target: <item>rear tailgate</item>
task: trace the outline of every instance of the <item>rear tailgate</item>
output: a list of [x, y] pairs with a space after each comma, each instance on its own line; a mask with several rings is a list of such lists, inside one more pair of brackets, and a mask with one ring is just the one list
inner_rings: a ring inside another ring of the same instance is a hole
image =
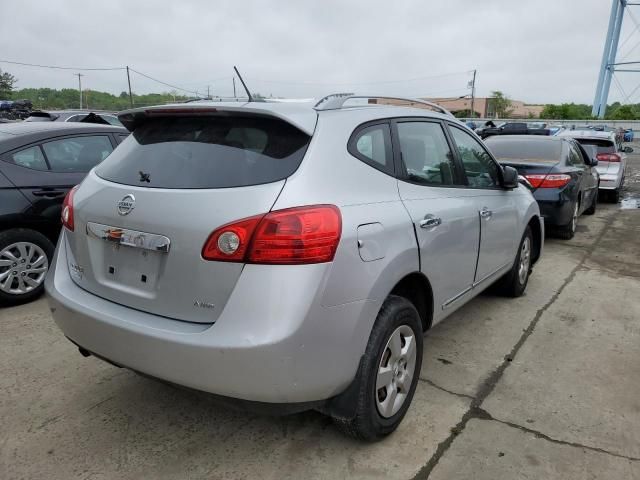
[[272, 116], [231, 113], [193, 114], [188, 110], [179, 114], [160, 115], [136, 120], [133, 132], [111, 155], [88, 176], [74, 196], [74, 230], [66, 234], [70, 274], [79, 286], [97, 295], [120, 304], [170, 318], [194, 322], [211, 323], [218, 318], [243, 269], [243, 263], [203, 260], [202, 250], [211, 232], [222, 225], [270, 211], [288, 177], [296, 170], [305, 154], [310, 136], [287, 122]]

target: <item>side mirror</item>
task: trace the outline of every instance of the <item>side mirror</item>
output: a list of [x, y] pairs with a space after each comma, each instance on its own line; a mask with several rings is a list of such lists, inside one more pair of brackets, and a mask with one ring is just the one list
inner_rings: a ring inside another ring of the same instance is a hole
[[508, 166], [504, 166], [503, 168], [502, 183], [502, 187], [506, 189], [513, 189], [518, 187], [519, 181], [518, 176], [518, 172], [515, 168]]
[[598, 165], [598, 159], [594, 157], [589, 157], [589, 166], [594, 167]]
[[626, 146], [623, 151], [626, 153], [632, 153], [634, 151], [632, 147]]

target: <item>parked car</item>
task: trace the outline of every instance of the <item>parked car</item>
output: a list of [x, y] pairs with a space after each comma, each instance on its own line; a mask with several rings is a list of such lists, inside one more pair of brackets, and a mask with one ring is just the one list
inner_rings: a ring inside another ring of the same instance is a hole
[[624, 130], [623, 139], [624, 142], [633, 142], [634, 138], [634, 132], [632, 128], [629, 128]]
[[51, 111], [48, 112], [36, 110], [31, 112], [29, 117], [24, 120], [27, 122], [46, 122], [50, 121], [63, 122], [75, 122], [100, 123], [123, 127], [114, 113], [108, 112], [77, 110]]
[[42, 293], [44, 276], [53, 259], [54, 244], [57, 240], [61, 226], [60, 218], [63, 200], [69, 189], [81, 182], [88, 171], [107, 156], [128, 133], [126, 129], [108, 126], [73, 123], [21, 123], [0, 124], [0, 306], [29, 302]]
[[608, 196], [609, 200], [615, 203], [619, 202], [621, 191], [624, 185], [626, 166], [626, 154], [634, 151], [631, 147], [623, 147], [621, 143], [617, 141], [615, 132], [611, 131], [579, 130], [576, 129], [563, 132], [559, 135], [565, 137], [574, 138], [582, 145], [592, 145], [596, 147], [598, 152], [597, 156], [598, 164], [597, 169], [600, 176], [600, 181], [599, 188], [602, 193]]
[[67, 197], [63, 211], [64, 226], [46, 286], [53, 315], [63, 334], [88, 354], [147, 375], [238, 400], [234, 402], [293, 411], [314, 408], [332, 416], [344, 431], [358, 438], [373, 440], [393, 432], [411, 404], [422, 364], [423, 333], [495, 282], [507, 296], [521, 296], [543, 245], [544, 229], [537, 204], [511, 167], [501, 168], [477, 136], [438, 105], [414, 100], [444, 113], [395, 105], [348, 105], [365, 97], [334, 95], [313, 104], [263, 102], [183, 104], [131, 110], [118, 116], [132, 134]]
[[476, 131], [480, 137], [484, 139], [496, 135], [541, 135], [546, 136], [550, 135], [550, 130], [546, 128], [540, 128], [536, 124], [535, 128], [530, 127], [526, 122], [508, 122], [495, 127], [488, 126]]
[[486, 140], [487, 145], [502, 165], [516, 168], [519, 174], [525, 177], [531, 185], [546, 225], [560, 237], [566, 239], [572, 238], [575, 234], [578, 218], [582, 213], [594, 215], [597, 205], [599, 176], [596, 169], [597, 161], [594, 154], [590, 154], [575, 141], [567, 137], [512, 136], [506, 137], [495, 136]]

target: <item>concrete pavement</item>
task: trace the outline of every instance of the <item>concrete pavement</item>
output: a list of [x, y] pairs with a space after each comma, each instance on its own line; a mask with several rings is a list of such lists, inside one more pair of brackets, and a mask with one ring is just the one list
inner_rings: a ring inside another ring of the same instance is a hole
[[[596, 215], [580, 217], [578, 235], [571, 241], [548, 239], [544, 255], [533, 274], [525, 297], [512, 300], [483, 294], [427, 333], [422, 378], [409, 413], [397, 433], [377, 444], [362, 444], [341, 436], [326, 418], [313, 412], [281, 418], [248, 415], [219, 407], [205, 394], [175, 388], [79, 355], [53, 324], [44, 301], [0, 311], [0, 479], [193, 479], [288, 478], [491, 479], [506, 478], [581, 479], [585, 478], [640, 479], [640, 209], [620, 209], [618, 205], [601, 204]], [[640, 198], [640, 156], [632, 155], [627, 196]]]

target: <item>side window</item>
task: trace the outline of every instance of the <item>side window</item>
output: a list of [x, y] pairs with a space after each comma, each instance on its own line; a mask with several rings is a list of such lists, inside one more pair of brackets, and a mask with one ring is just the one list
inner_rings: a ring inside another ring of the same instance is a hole
[[14, 153], [9, 156], [9, 161], [17, 165], [36, 170], [49, 170], [43, 154], [39, 146], [33, 146]]
[[429, 185], [455, 185], [455, 166], [452, 153], [447, 142], [442, 126], [438, 123], [430, 122], [398, 122], [397, 127], [402, 161], [407, 174], [407, 179], [413, 182]]
[[351, 154], [373, 167], [386, 173], [393, 175], [394, 171], [390, 131], [389, 124], [384, 124], [372, 125], [361, 130], [350, 139], [348, 149]]
[[499, 168], [497, 164], [490, 156], [486, 150], [474, 137], [458, 128], [451, 126], [450, 129], [460, 155], [468, 182], [469, 186], [473, 188], [489, 188], [498, 187], [500, 184]]
[[49, 162], [52, 171], [63, 172], [87, 172], [107, 157], [113, 149], [110, 141], [107, 136], [84, 136], [82, 137], [74, 137], [48, 142], [43, 144], [43, 148]]
[[574, 145], [570, 145], [569, 148], [569, 162], [575, 166], [578, 167], [583, 167], [585, 166], [582, 155]]

